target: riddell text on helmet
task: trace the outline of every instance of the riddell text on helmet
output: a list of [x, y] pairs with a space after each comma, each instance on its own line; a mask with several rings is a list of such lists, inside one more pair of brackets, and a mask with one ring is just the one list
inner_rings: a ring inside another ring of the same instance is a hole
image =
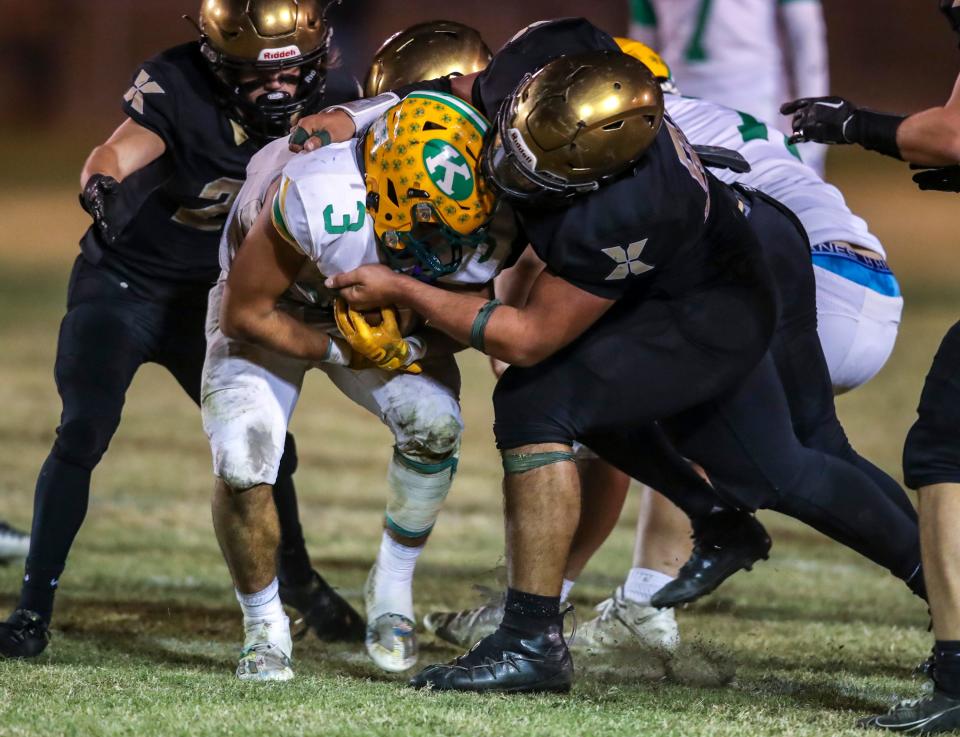
[[273, 61], [296, 57], [301, 55], [300, 49], [295, 45], [288, 46], [276, 49], [262, 49], [258, 57], [258, 61]]

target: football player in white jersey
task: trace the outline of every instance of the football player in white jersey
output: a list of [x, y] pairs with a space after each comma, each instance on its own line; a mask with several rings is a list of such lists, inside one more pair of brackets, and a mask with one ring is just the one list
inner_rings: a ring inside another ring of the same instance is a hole
[[[829, 81], [825, 28], [820, 0], [630, 0], [631, 13], [630, 36], [660, 51], [685, 94], [713, 101], [747, 113], [762, 121], [779, 121], [778, 110], [782, 102], [793, 97], [828, 95]], [[826, 146], [805, 144], [800, 147], [803, 160], [823, 175]]]
[[366, 584], [368, 654], [385, 671], [410, 669], [417, 657], [412, 598], [412, 571], [451, 484], [456, 467], [462, 423], [458, 400], [459, 376], [449, 343], [441, 350], [422, 333], [402, 338], [391, 310], [375, 328], [360, 315], [332, 305], [335, 296], [323, 287], [324, 278], [365, 264], [384, 261], [408, 273], [459, 288], [482, 288], [493, 278], [508, 247], [497, 247], [486, 235], [495, 199], [477, 174], [477, 159], [488, 124], [472, 107], [451, 96], [433, 92], [413, 93], [389, 109], [361, 140], [331, 145], [301, 156], [290, 154], [286, 139], [267, 146], [252, 159], [221, 244], [222, 278], [210, 295], [202, 408], [217, 478], [213, 504], [215, 528], [244, 612], [245, 644], [236, 675], [243, 680], [285, 680], [292, 677], [289, 626], [276, 595], [277, 522], [270, 495], [288, 425], [307, 369], [320, 368], [343, 393], [381, 419], [394, 434], [394, 451], [387, 475], [390, 492], [381, 547]]

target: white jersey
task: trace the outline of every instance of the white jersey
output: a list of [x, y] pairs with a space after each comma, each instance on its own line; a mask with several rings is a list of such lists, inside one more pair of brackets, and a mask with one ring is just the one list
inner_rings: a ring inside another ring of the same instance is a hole
[[[789, 99], [830, 94], [825, 27], [819, 0], [632, 0], [631, 36], [654, 47], [670, 67], [681, 93], [713, 101], [750, 114], [787, 131], [788, 120], [779, 114], [779, 106]], [[821, 172], [825, 149], [821, 146], [803, 144], [804, 155]]]
[[885, 252], [879, 240], [869, 232], [866, 222], [851, 212], [839, 190], [826, 182], [812, 169], [803, 163], [793, 147], [787, 144], [786, 137], [770, 125], [751, 116], [705, 100], [668, 94], [664, 98], [667, 113], [692, 143], [725, 147], [739, 152], [751, 165], [750, 173], [738, 174], [727, 170], [711, 169], [712, 173], [726, 183], [739, 182], [770, 195], [794, 212], [806, 230], [811, 244], [840, 241], [868, 249], [885, 259]]
[[[275, 181], [280, 180], [276, 196], [270, 204], [273, 222], [283, 237], [308, 259], [288, 297], [324, 307], [331, 302], [332, 294], [322, 285], [325, 278], [369, 264], [381, 263], [371, 215], [367, 212], [365, 183], [357, 161], [356, 141], [328, 145], [309, 153], [292, 154], [285, 138], [271, 142], [252, 157], [247, 168], [247, 178], [234, 204], [221, 240], [220, 264], [223, 271], [228, 272], [237, 250], [262, 209], [267, 192]], [[493, 248], [465, 249], [460, 267], [455, 273], [439, 278], [442, 284], [485, 285], [496, 275], [509, 251], [510, 243], [500, 243]]]

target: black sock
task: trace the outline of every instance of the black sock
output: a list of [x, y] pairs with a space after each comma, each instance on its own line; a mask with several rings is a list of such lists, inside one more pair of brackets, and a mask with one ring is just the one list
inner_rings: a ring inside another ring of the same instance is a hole
[[89, 497], [90, 470], [65, 462], [51, 455], [44, 462], [37, 481], [34, 503], [34, 511], [29, 554], [26, 562], [24, 582], [18, 607], [35, 611], [49, 623], [53, 610], [54, 596], [59, 578], [64, 569], [68, 553], [86, 515]]
[[947, 641], [936, 640], [934, 650], [934, 680], [939, 690], [954, 698], [960, 698], [960, 641], [954, 640]]
[[24, 576], [19, 603], [17, 608], [30, 610], [39, 614], [48, 625], [51, 620], [56, 589], [63, 569], [49, 569], [35, 568], [27, 564]]
[[505, 605], [505, 611], [501, 627], [521, 635], [538, 634], [543, 632], [546, 627], [554, 624], [559, 625], [563, 622], [560, 613], [560, 597], [543, 596], [520, 591], [512, 588], [508, 588]]
[[304, 585], [312, 581], [313, 569], [307, 552], [298, 510], [298, 505], [292, 475], [279, 475], [273, 489], [273, 496], [277, 509], [281, 532], [281, 542], [279, 550], [279, 577], [285, 585], [296, 586]]

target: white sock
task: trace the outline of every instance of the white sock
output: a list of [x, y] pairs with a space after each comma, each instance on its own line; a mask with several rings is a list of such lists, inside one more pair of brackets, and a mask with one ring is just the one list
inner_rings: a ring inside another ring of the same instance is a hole
[[246, 620], [262, 619], [275, 620], [285, 617], [278, 591], [278, 579], [274, 578], [268, 586], [261, 591], [250, 594], [244, 594], [237, 590], [236, 595]]
[[244, 644], [245, 648], [257, 642], [267, 641], [279, 646], [289, 656], [292, 652], [292, 644], [290, 636], [289, 621], [283, 609], [278, 590], [278, 581], [275, 577], [272, 582], [263, 590], [252, 594], [246, 594], [236, 591], [236, 595], [242, 609], [245, 635]]
[[675, 578], [652, 569], [635, 567], [630, 570], [623, 586], [624, 598], [642, 604], [649, 604], [651, 596]]
[[417, 560], [425, 546], [413, 547], [403, 545], [392, 538], [388, 533], [384, 531], [376, 563], [377, 569], [373, 590], [373, 601], [368, 608], [367, 615], [369, 622], [386, 613], [396, 613], [414, 621], [412, 585]]
[[560, 597], [561, 603], [565, 603], [567, 600], [571, 591], [575, 584], [575, 580], [564, 579], [562, 585], [561, 593]]

